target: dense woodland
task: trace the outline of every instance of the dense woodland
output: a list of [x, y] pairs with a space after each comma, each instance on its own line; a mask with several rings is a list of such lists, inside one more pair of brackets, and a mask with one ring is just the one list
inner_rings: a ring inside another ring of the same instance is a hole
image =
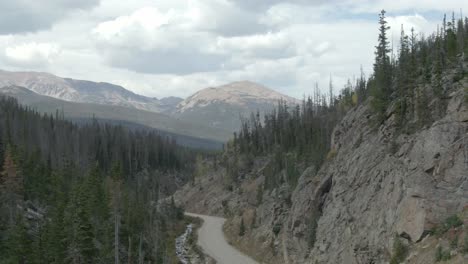
[[43, 115], [19, 105], [15, 99], [0, 97], [0, 104], [0, 167], [0, 263], [149, 263], [173, 263], [175, 229], [183, 217], [181, 209], [172, 202], [157, 204], [158, 199], [173, 190], [177, 181], [183, 182], [191, 169], [193, 152], [178, 146], [174, 141], [150, 131], [129, 130], [122, 127], [95, 123], [78, 126], [64, 120], [58, 112], [55, 116]]
[[454, 13], [449, 22], [445, 16], [441, 26], [430, 36], [418, 35], [413, 28], [409, 33], [405, 32], [402, 24], [400, 43], [397, 50], [391, 50], [389, 40], [389, 28], [385, 16], [386, 12], [382, 11], [379, 17], [379, 34], [375, 54], [374, 72], [367, 79], [363, 73], [352, 81], [350, 80], [338, 96], [333, 95], [333, 83], [330, 79], [330, 92], [322, 95], [316, 86], [312, 95], [304, 99], [301, 105], [291, 106], [281, 101], [274, 111], [265, 115], [264, 120], [257, 114], [243, 120], [240, 131], [234, 134], [234, 138], [226, 147], [223, 162], [232, 181], [236, 183], [252, 165], [254, 156], [271, 156], [270, 162], [263, 171], [265, 178], [264, 188], [272, 189], [285, 182], [294, 187], [300, 174], [300, 164], [313, 165], [318, 169], [325, 160], [332, 157], [335, 153], [330, 147], [331, 134], [334, 127], [350, 108], [369, 101], [374, 114], [372, 119], [373, 125], [377, 128], [384, 123], [394, 113], [398, 133], [411, 133], [441, 117], [445, 110], [445, 101], [448, 89], [455, 83], [467, 75], [467, 70], [463, 66], [466, 61], [465, 53], [468, 52], [468, 18], [456, 18]]

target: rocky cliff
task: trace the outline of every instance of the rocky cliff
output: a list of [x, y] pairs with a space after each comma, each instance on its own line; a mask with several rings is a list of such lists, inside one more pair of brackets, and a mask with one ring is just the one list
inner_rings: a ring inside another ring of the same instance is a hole
[[[285, 185], [270, 191], [259, 191], [264, 179], [263, 172], [269, 157], [256, 159], [252, 169], [242, 175], [243, 179], [237, 188], [226, 187], [223, 168], [206, 173], [174, 195], [189, 211], [228, 216], [225, 231], [231, 242], [263, 263], [388, 263], [400, 255], [409, 263], [433, 263], [438, 259], [449, 259], [453, 263], [467, 263], [467, 258], [462, 251], [467, 248], [468, 204], [468, 111], [466, 99], [467, 77], [459, 81], [450, 82], [445, 86], [448, 97], [430, 102], [428, 107], [433, 115], [438, 117], [435, 122], [402, 134], [398, 127], [394, 111], [389, 107], [386, 121], [380, 126], [374, 125], [369, 104], [365, 103], [349, 111], [333, 132], [331, 150], [324, 165], [319, 170], [309, 167], [304, 170], [296, 186]], [[445, 107], [438, 115], [432, 113], [441, 102]], [[246, 229], [245, 235], [238, 232], [242, 221]], [[456, 224], [446, 219], [457, 219]]]

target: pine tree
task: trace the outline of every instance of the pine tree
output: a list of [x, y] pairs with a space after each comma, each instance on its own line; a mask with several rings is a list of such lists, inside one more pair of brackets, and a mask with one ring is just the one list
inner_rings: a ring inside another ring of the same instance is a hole
[[94, 242], [94, 230], [93, 226], [91, 222], [91, 216], [89, 207], [90, 199], [86, 185], [82, 184], [79, 189], [77, 201], [76, 220], [76, 233], [77, 245], [79, 250], [82, 263], [93, 263], [94, 259], [96, 256], [96, 250]]
[[112, 199], [111, 201], [112, 205], [112, 209], [114, 228], [114, 264], [118, 264], [120, 260], [119, 253], [119, 240], [121, 215], [120, 211], [121, 197], [121, 188], [123, 176], [122, 168], [120, 164], [114, 164], [113, 168], [111, 171], [111, 187]]
[[372, 106], [377, 114], [377, 121], [382, 122], [385, 117], [385, 113], [391, 93], [391, 68], [390, 59], [388, 55], [390, 51], [389, 47], [389, 43], [387, 33], [390, 28], [386, 20], [385, 14], [386, 14], [385, 10], [382, 10], [379, 19], [379, 31], [378, 44], [376, 47], [376, 51], [375, 53], [376, 57], [374, 65], [374, 81], [372, 89], [372, 94], [374, 97], [372, 101]]
[[7, 255], [2, 257], [8, 263], [32, 263], [33, 259], [32, 252], [33, 252], [32, 243], [33, 242], [27, 232], [27, 227], [23, 218], [22, 215], [18, 215], [15, 220], [15, 224], [10, 226], [7, 237], [6, 246], [7, 244]]
[[400, 47], [399, 51], [398, 68], [397, 77], [396, 75], [398, 90], [398, 98], [396, 104], [396, 122], [398, 127], [402, 127], [406, 120], [409, 106], [411, 92], [410, 91], [411, 87], [410, 84], [411, 58], [410, 51], [411, 53], [409, 38], [405, 33], [404, 29], [402, 24], [401, 28]]

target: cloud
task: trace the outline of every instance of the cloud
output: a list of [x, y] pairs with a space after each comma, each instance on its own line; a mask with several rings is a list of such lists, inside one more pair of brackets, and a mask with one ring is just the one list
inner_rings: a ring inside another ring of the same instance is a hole
[[108, 63], [115, 67], [124, 68], [138, 72], [164, 74], [168, 73], [181, 74], [188, 74], [196, 72], [212, 71], [220, 68], [226, 56], [213, 50], [211, 42], [214, 37], [212, 33], [195, 30], [199, 15], [191, 9], [181, 13], [171, 9], [164, 13], [154, 7], [144, 7], [127, 16], [122, 16], [110, 21], [99, 24], [92, 32], [98, 47], [103, 53]]
[[295, 44], [285, 32], [275, 32], [277, 33], [267, 32], [269, 33], [227, 38], [225, 37], [218, 37], [216, 41], [216, 48], [225, 53], [233, 54], [255, 58], [282, 58], [295, 56], [296, 52]]
[[6, 0], [4, 1], [0, 1], [0, 35], [5, 34], [9, 34], [31, 32], [49, 28], [58, 20], [65, 18], [71, 12], [78, 10], [88, 9], [95, 6], [99, 3], [99, 0], [82, 0], [78, 1], [70, 0], [43, 0], [39, 1], [31, 0], [20, 0], [10, 1]]
[[151, 50], [113, 50], [107, 53], [106, 57], [111, 66], [127, 69], [142, 73], [171, 74], [183, 75], [200, 72], [206, 72], [219, 70], [222, 66], [226, 56], [215, 54], [210, 54], [201, 52], [196, 48], [188, 47], [183, 49]]
[[230, 2], [235, 3], [244, 8], [250, 10], [266, 10], [273, 6], [284, 3], [286, 3], [298, 5], [305, 5], [314, 6], [321, 5], [328, 2], [328, 3], [331, 1], [321, 0], [291, 0], [287, 1], [281, 0], [259, 0], [255, 1], [249, 0], [230, 0]]
[[383, 9], [390, 12], [396, 12], [419, 11], [417, 12], [436, 11], [449, 12], [453, 11], [457, 12], [461, 9], [467, 10], [468, 6], [468, 1], [452, 0], [445, 0], [442, 2], [439, 0], [373, 0], [352, 0], [349, 5], [351, 7], [352, 11], [357, 13], [362, 12], [377, 12]]
[[4, 58], [11, 64], [17, 66], [37, 68], [37, 67], [46, 66], [51, 63], [60, 53], [60, 49], [58, 45], [51, 43], [41, 43], [32, 42], [11, 46], [6, 47], [4, 51]]

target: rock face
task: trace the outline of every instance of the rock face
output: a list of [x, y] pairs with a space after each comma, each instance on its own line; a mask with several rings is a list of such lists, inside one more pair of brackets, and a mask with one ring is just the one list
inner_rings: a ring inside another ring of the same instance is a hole
[[[324, 194], [320, 187], [303, 179], [293, 195], [293, 204], [289, 218], [290, 233], [294, 234], [303, 223], [296, 223], [319, 214], [316, 235], [316, 242], [308, 257], [304, 256], [304, 261], [324, 263], [385, 263], [392, 251], [392, 238], [397, 234], [414, 243], [421, 241], [434, 225], [442, 222], [449, 216], [461, 211], [468, 203], [468, 159], [467, 155], [468, 143], [468, 124], [466, 120], [468, 113], [462, 89], [459, 89], [448, 97], [448, 107], [445, 116], [428, 127], [412, 135], [396, 134], [392, 117], [375, 133], [366, 117], [370, 115], [367, 105], [358, 108], [348, 114], [334, 131], [332, 150], [337, 152], [336, 158], [326, 163], [315, 177], [322, 179], [331, 179], [332, 183], [328, 193]], [[289, 235], [289, 245], [301, 246], [304, 242]], [[307, 209], [320, 206], [318, 213]], [[323, 197], [323, 203], [317, 197]]]
[[[240, 187], [232, 192], [221, 189], [213, 175], [210, 180], [201, 180], [193, 187], [187, 187], [180, 193], [188, 196], [177, 196], [180, 202], [195, 210], [202, 208], [207, 213], [222, 214], [227, 212], [221, 208], [227, 207], [230, 218], [225, 227], [227, 235], [236, 246], [267, 263], [388, 263], [392, 254], [395, 235], [413, 248], [425, 248], [420, 244], [438, 245], [429, 235], [432, 228], [444, 222], [446, 218], [464, 210], [468, 203], [468, 112], [464, 89], [468, 84], [467, 78], [454, 84], [448, 97], [444, 99], [447, 107], [439, 119], [431, 124], [410, 133], [398, 133], [392, 112], [388, 111], [388, 119], [378, 128], [371, 122], [371, 110], [366, 103], [350, 111], [333, 131], [331, 152], [336, 153], [317, 171], [313, 168], [305, 169], [297, 185], [292, 191], [286, 186], [264, 193], [260, 204], [255, 201], [256, 189], [263, 181], [261, 161], [250, 173], [245, 175]], [[434, 263], [433, 251], [421, 258], [414, 252], [409, 263]], [[243, 237], [236, 235], [242, 218], [250, 227], [250, 221], [256, 221]], [[433, 102], [427, 107], [434, 108]], [[218, 204], [223, 201], [224, 207]]]

